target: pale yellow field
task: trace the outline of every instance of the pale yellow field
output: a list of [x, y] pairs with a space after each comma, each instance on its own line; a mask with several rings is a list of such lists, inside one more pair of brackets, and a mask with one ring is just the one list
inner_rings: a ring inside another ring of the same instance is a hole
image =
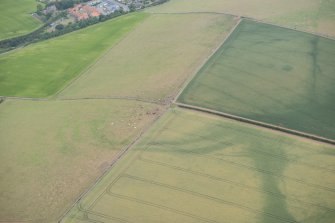
[[8, 100], [0, 105], [0, 137], [1, 145], [0, 168], [0, 189], [1, 193], [0, 200], [0, 222], [14, 220], [37, 222], [55, 222], [74, 202], [79, 195], [94, 182], [112, 162], [117, 153], [135, 138], [137, 134], [155, 118], [151, 112], [160, 107], [155, 105], [131, 101], [109, 100], [53, 101], [36, 102], [26, 101], [14, 101]]
[[224, 39], [236, 22], [235, 18], [228, 16], [207, 14], [199, 15], [153, 15], [148, 18], [122, 41], [103, 57], [86, 73], [82, 75], [82, 77], [60, 94], [60, 98], [103, 97], [113, 96], [130, 97], [137, 97], [147, 99], [162, 100], [170, 96], [175, 94], [184, 82], [199, 66]]
[[246, 16], [260, 20], [303, 30], [321, 33], [326, 35], [335, 36], [335, 11], [335, 0], [256, 0], [170, 0], [170, 1], [157, 7], [150, 8], [146, 11], [155, 12], [224, 12], [242, 16]]
[[335, 216], [335, 180], [335, 147], [245, 124], [202, 113], [176, 108], [171, 110], [158, 121], [134, 148], [122, 158], [102, 181], [76, 205], [63, 221], [68, 223], [91, 222], [182, 223], [219, 223], [223, 222], [250, 223], [332, 223]]

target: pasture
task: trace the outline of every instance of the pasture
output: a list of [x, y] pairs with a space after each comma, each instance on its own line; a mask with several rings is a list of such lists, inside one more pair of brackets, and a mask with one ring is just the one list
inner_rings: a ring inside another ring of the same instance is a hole
[[77, 197], [91, 185], [109, 166], [120, 151], [127, 145], [145, 128], [149, 125], [156, 116], [152, 113], [157, 113], [160, 106], [132, 101], [112, 100], [41, 101], [25, 101], [7, 100], [0, 105], [0, 140], [1, 144], [0, 169], [0, 189], [1, 193], [0, 200], [0, 222], [56, 222], [61, 215], [73, 204]]
[[136, 146], [123, 157], [114, 167], [71, 211], [62, 222], [135, 222], [140, 223], [163, 222], [211, 222], [268, 223], [297, 222], [310, 223], [315, 222], [332, 223], [335, 216], [335, 202], [333, 198], [335, 194], [335, 147], [245, 124], [198, 112], [174, 108], [164, 115], [149, 131]]
[[149, 16], [144, 13], [135, 13], [127, 15], [111, 20], [53, 39], [37, 43], [15, 51], [0, 55], [0, 95], [5, 96], [34, 97], [46, 97], [54, 94], [82, 72], [86, 68], [91, 64], [104, 52], [118, 42], [137, 25]]
[[334, 118], [335, 106], [334, 100], [335, 96], [334, 86], [335, 82], [335, 41], [304, 33], [250, 21], [244, 19], [230, 37], [204, 66], [181, 94], [178, 100], [183, 103], [204, 107], [240, 116], [251, 119], [285, 127], [335, 140], [335, 122]]
[[157, 7], [147, 9], [147, 11], [152, 12], [220, 12], [233, 14], [235, 15], [244, 16], [293, 28], [309, 31], [321, 33], [326, 35], [335, 36], [335, 25], [333, 21], [335, 20], [335, 0], [284, 0], [170, 0], [170, 1]]
[[155, 100], [164, 100], [176, 94], [181, 86], [185, 81], [224, 39], [227, 34], [236, 23], [236, 19], [230, 16], [206, 14], [199, 15], [195, 14], [187, 15], [152, 15], [141, 24], [108, 53], [106, 54], [78, 80], [64, 90], [60, 95], [61, 98], [104, 97], [134, 97]]
[[31, 14], [36, 11], [37, 4], [36, 0], [0, 0], [0, 7], [1, 11], [0, 16], [0, 40], [10, 38], [28, 33], [39, 27], [42, 23], [32, 16]]

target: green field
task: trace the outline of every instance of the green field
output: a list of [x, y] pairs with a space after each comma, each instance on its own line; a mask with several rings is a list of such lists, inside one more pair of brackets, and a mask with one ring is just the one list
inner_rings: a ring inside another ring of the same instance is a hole
[[139, 223], [162, 222], [186, 223], [191, 222], [214, 222], [265, 223], [296, 222], [313, 223], [317, 222], [332, 223], [335, 216], [335, 181], [335, 147], [276, 132], [202, 113], [174, 108], [162, 117], [133, 149], [115, 165], [111, 172], [85, 197], [72, 209], [63, 222], [135, 222]]
[[53, 39], [34, 44], [22, 49], [5, 54], [0, 56], [0, 95], [5, 96], [38, 97], [46, 97], [55, 93], [67, 84], [71, 80], [96, 60], [99, 55], [117, 43], [138, 24], [148, 17], [148, 14], [142, 13], [132, 13], [134, 14], [124, 16], [99, 24]]
[[101, 59], [77, 81], [59, 95], [63, 98], [69, 98], [117, 96], [122, 97], [126, 96], [157, 100], [166, 98], [176, 93], [184, 82], [211, 53], [212, 50], [219, 46], [227, 34], [236, 23], [236, 18], [222, 15], [204, 14], [200, 15], [194, 14], [188, 15], [152, 15], [141, 24]]
[[231, 14], [248, 17], [289, 27], [309, 31], [321, 33], [326, 35], [335, 36], [335, 12], [335, 0], [253, 0], [170, 0], [170, 1], [157, 7], [150, 8], [146, 9], [151, 12], [214, 12], [228, 13]]
[[335, 108], [335, 93], [334, 89], [335, 79], [335, 41], [299, 32], [244, 20], [242, 22], [229, 39], [204, 66], [183, 92], [178, 100], [184, 103], [212, 109], [240, 116], [251, 119], [281, 126], [329, 138], [335, 140], [335, 122], [334, 118]]
[[138, 135], [140, 131], [147, 127], [155, 117], [152, 113], [157, 113], [160, 106], [132, 101], [112, 100], [41, 101], [40, 102], [7, 100], [0, 105], [0, 140], [1, 144], [0, 169], [0, 222], [33, 222], [37, 223], [54, 222], [72, 205], [79, 195], [93, 183], [113, 161], [116, 155]]
[[0, 7], [1, 11], [0, 16], [0, 40], [9, 38], [25, 34], [30, 32], [39, 27], [42, 23], [32, 16], [31, 14], [36, 11], [37, 1], [35, 0], [0, 0]]

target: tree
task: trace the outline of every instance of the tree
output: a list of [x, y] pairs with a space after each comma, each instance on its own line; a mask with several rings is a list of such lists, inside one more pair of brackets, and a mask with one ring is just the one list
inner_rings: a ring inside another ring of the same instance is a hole
[[136, 7], [134, 3], [131, 3], [129, 6], [130, 11], [132, 12], [136, 10]]
[[37, 14], [40, 15], [41, 15], [43, 8], [44, 7], [40, 4], [39, 4], [36, 6], [37, 10]]
[[64, 29], [64, 25], [63, 24], [60, 24], [56, 25], [55, 29], [58, 30], [63, 30]]

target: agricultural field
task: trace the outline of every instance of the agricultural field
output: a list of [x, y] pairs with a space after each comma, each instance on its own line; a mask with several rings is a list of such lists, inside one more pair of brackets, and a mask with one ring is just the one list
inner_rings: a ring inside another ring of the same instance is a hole
[[[16, 222], [43, 223], [47, 222], [78, 223], [100, 222], [109, 223], [220, 223], [224, 222], [241, 223], [333, 223], [335, 218], [335, 146], [194, 110], [198, 109], [210, 109], [335, 140], [335, 40], [294, 30], [312, 31], [327, 36], [335, 36], [335, 0], [170, 0], [164, 4], [131, 13], [55, 38], [35, 43], [0, 55], [0, 222]], [[42, 24], [30, 15], [36, 8], [37, 0], [0, 0], [0, 40], [30, 32]], [[195, 109], [183, 109], [181, 104], [192, 105]]]
[[114, 167], [72, 210], [62, 222], [135, 222], [139, 223], [162, 222], [237, 222], [242, 223], [251, 222], [268, 223], [293, 222], [313, 223], [318, 222], [331, 223], [335, 217], [335, 193], [335, 147], [253, 126], [198, 112], [173, 107], [155, 124], [136, 146], [125, 155]]
[[249, 17], [260, 20], [303, 30], [320, 33], [326, 35], [335, 36], [335, 25], [333, 21], [335, 20], [335, 0], [254, 0], [170, 0], [168, 3], [148, 9], [149, 12], [161, 12], [165, 13], [186, 12], [220, 12]]
[[152, 15], [147, 19], [110, 51], [104, 56], [75, 82], [65, 89], [58, 97], [63, 98], [102, 97], [133, 97], [154, 100], [165, 100], [176, 94], [185, 81], [213, 51], [221, 43], [237, 21], [234, 17], [221, 15], [205, 14], [200, 15], [196, 14], [189, 14], [187, 15]]
[[334, 118], [335, 108], [334, 100], [335, 96], [334, 86], [335, 82], [335, 41], [312, 35], [264, 24], [243, 20], [230, 37], [204, 66], [181, 94], [178, 100], [183, 103], [204, 107], [236, 115], [255, 120], [281, 126], [335, 140], [335, 122]]
[[34, 97], [46, 97], [54, 94], [77, 76], [86, 68], [91, 64], [104, 52], [116, 44], [137, 25], [148, 17], [148, 14], [142, 13], [132, 13], [134, 14], [124, 16], [95, 25], [60, 37], [37, 43], [15, 51], [0, 55], [0, 95], [5, 96]]
[[35, 0], [0, 0], [0, 7], [1, 11], [0, 16], [0, 40], [10, 38], [28, 33], [39, 27], [42, 23], [31, 15], [32, 13], [36, 11], [37, 1]]
[[38, 223], [55, 222], [74, 203], [78, 196], [88, 188], [113, 162], [118, 153], [137, 137], [139, 133], [151, 123], [162, 109], [161, 106], [133, 101], [113, 100], [86, 100], [64, 101], [29, 101], [7, 100], [0, 105], [0, 140], [1, 144], [0, 169], [0, 189], [1, 193], [0, 200], [0, 222], [34, 222]]

